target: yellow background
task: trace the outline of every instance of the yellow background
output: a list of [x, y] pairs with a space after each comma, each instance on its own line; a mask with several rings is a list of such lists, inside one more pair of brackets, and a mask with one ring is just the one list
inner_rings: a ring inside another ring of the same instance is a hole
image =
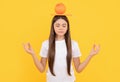
[[48, 39], [52, 16], [54, 12], [54, 7], [57, 3], [62, 2], [66, 5], [67, 9], [66, 14], [72, 14], [72, 16], [68, 16], [70, 22], [71, 28], [71, 37], [79, 43], [80, 50], [82, 54], [81, 61], [82, 62], [84, 61], [89, 54], [90, 51], [94, 43], [102, 45], [101, 46], [101, 50], [99, 54], [93, 57], [86, 68], [80, 73], [75, 73], [76, 78], [76, 82], [120, 82], [120, 77], [119, 79], [120, 71], [120, 35], [120, 23], [120, 5], [119, 7], [120, 1], [118, 0], [1, 0], [0, 3], [0, 82], [45, 82], [46, 80], [45, 71], [44, 73], [40, 73], [34, 65], [32, 57], [24, 51], [22, 44], [23, 43], [25, 43], [30, 42], [35, 51], [38, 58], [40, 59], [39, 53], [40, 47], [41, 49], [41, 44], [44, 40]]

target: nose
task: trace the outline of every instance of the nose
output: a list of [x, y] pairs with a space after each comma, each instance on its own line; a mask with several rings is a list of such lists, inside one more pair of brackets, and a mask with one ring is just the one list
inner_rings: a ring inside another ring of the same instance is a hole
[[64, 27], [61, 25], [59, 29], [59, 30], [63, 30]]
[[64, 28], [60, 27], [59, 30], [62, 30]]

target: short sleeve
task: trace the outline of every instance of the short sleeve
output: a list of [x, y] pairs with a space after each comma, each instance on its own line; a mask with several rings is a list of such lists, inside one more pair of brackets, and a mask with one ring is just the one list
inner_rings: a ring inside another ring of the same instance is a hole
[[83, 55], [81, 54], [79, 46], [77, 42], [75, 41], [73, 41], [73, 44], [72, 47], [73, 45], [72, 54], [73, 57], [79, 57]]
[[42, 46], [41, 46], [39, 55], [42, 57], [47, 57], [48, 51], [48, 41], [44, 41], [42, 44]]

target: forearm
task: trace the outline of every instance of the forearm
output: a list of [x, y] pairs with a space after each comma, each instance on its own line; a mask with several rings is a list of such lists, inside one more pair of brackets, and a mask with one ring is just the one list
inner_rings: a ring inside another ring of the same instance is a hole
[[84, 62], [80, 63], [78, 67], [78, 72], [81, 72], [87, 65], [91, 59], [92, 57], [93, 56], [89, 55]]
[[43, 72], [44, 71], [44, 67], [42, 63], [40, 62], [35, 54], [32, 54], [32, 57], [35, 65], [40, 72]]

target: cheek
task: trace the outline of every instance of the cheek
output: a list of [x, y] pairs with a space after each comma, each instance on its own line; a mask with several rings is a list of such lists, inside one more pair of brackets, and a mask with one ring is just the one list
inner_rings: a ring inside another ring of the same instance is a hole
[[65, 30], [66, 31], [69, 29], [66, 27]]
[[54, 27], [53, 27], [55, 31], [56, 29], [55, 25]]
[[67, 31], [66, 29], [65, 34]]
[[68, 29], [64, 29], [64, 34], [66, 34], [67, 30]]
[[55, 33], [57, 30], [57, 28], [55, 26], [54, 29]]
[[57, 33], [58, 31], [57, 27], [54, 27], [54, 32]]

